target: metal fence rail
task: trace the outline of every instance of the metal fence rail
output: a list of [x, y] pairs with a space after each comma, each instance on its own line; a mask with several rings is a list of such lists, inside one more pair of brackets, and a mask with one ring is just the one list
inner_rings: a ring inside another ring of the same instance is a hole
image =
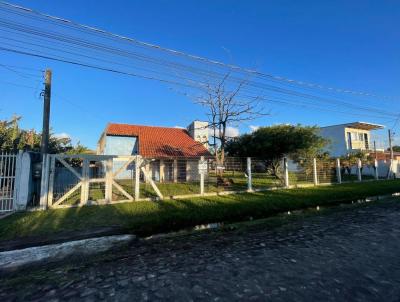
[[17, 155], [8, 153], [3, 153], [3, 151], [0, 155], [0, 213], [9, 212], [14, 210], [15, 201], [15, 196], [14, 192], [16, 175], [16, 167]]

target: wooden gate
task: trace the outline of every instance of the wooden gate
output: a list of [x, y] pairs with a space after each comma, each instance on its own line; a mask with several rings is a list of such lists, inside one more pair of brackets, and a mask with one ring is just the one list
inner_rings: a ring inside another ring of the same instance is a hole
[[[49, 207], [55, 208], [87, 205], [94, 204], [106, 204], [139, 200], [140, 184], [140, 170], [146, 179], [150, 183], [160, 199], [163, 199], [162, 195], [144, 167], [148, 163], [139, 156], [119, 156], [97, 155], [58, 155], [47, 155], [44, 161], [44, 165], [41, 185], [42, 191], [48, 194], [42, 194], [41, 202], [42, 208]], [[127, 188], [122, 185], [117, 181], [120, 175], [126, 172], [129, 166], [132, 171], [132, 178], [133, 187], [132, 192], [128, 192]]]

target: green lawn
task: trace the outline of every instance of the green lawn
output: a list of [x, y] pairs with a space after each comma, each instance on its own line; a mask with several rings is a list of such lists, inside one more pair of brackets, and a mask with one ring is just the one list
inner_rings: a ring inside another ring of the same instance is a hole
[[[239, 172], [225, 171], [223, 177], [224, 179], [228, 179], [230, 183], [229, 185], [217, 185], [217, 179], [214, 173], [209, 173], [205, 179], [205, 192], [208, 193], [228, 191], [245, 191], [247, 188], [247, 178], [243, 172]], [[156, 184], [161, 193], [166, 197], [184, 195], [200, 194], [200, 181], [194, 181], [192, 182], [171, 182], [161, 183], [157, 182]], [[278, 179], [265, 173], [253, 173], [253, 189], [259, 189], [280, 186], [283, 184]], [[91, 183], [89, 190], [89, 200], [103, 200], [105, 197], [105, 190], [104, 183]], [[150, 184], [141, 182], [140, 185], [140, 198], [155, 198], [157, 195]], [[134, 180], [130, 179], [116, 181], [122, 186], [124, 190], [132, 196], [134, 196]], [[78, 205], [80, 201], [80, 189], [78, 189], [66, 200], [61, 204], [66, 205]], [[115, 201], [128, 199], [117, 189], [113, 187], [113, 200]]]
[[205, 223], [220, 222], [236, 222], [252, 218], [264, 218], [280, 212], [305, 208], [309, 207], [329, 205], [350, 201], [370, 196], [400, 192], [400, 180], [385, 181], [362, 183], [353, 183], [331, 186], [325, 186], [285, 190], [285, 189], [259, 193], [247, 193], [221, 196], [162, 201], [158, 202], [144, 201], [98, 206], [87, 206], [79, 208], [72, 208], [42, 211], [16, 213], [0, 220], [0, 239], [8, 239], [32, 235], [43, 235], [47, 236], [60, 231], [79, 230], [103, 226], [119, 226], [131, 232], [141, 235], [147, 235], [162, 232], [166, 232]]
[[[243, 191], [247, 190], [247, 185], [248, 179], [243, 172], [239, 172], [225, 171], [223, 178], [229, 180], [230, 185], [217, 185], [217, 179], [214, 173], [209, 173], [205, 180], [205, 193], [211, 193], [229, 191]], [[200, 193], [200, 181], [194, 181], [192, 182], [179, 182], [175, 183], [171, 182], [161, 183], [157, 182], [156, 184], [163, 196], [168, 197], [183, 195], [191, 195]], [[253, 189], [265, 189], [273, 187], [281, 187], [284, 185], [282, 181], [273, 176], [263, 173], [252, 173], [252, 185]], [[313, 174], [300, 173], [289, 171], [289, 181], [290, 185], [295, 185], [314, 184]], [[89, 200], [105, 200], [105, 190], [104, 183], [91, 183], [89, 190]], [[157, 196], [150, 183], [140, 182], [140, 198], [156, 198]], [[117, 181], [124, 189], [128, 193], [134, 197], [134, 181], [130, 179]], [[78, 205], [80, 202], [80, 188], [61, 204], [66, 205]], [[319, 177], [319, 183], [333, 183], [337, 182], [336, 175], [321, 175]], [[113, 200], [115, 201], [128, 199], [119, 190], [113, 187]], [[351, 175], [345, 174], [341, 177], [343, 182], [353, 181], [357, 181], [357, 175]], [[363, 179], [373, 179], [373, 176], [363, 176]]]

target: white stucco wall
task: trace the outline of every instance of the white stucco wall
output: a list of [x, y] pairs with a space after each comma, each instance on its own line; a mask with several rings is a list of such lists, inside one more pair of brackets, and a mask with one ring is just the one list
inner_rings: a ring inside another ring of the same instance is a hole
[[335, 125], [333, 126], [324, 127], [320, 129], [320, 134], [325, 138], [331, 140], [326, 149], [332, 156], [336, 157], [345, 155], [353, 151], [362, 150], [366, 149], [365, 141], [357, 140], [352, 139], [352, 145], [350, 146], [348, 142], [347, 133], [349, 132], [358, 134], [367, 135], [368, 145], [371, 150], [371, 140], [370, 131], [366, 130], [359, 129], [346, 127], [345, 125]]
[[336, 157], [341, 156], [347, 153], [346, 136], [345, 131], [345, 127], [342, 125], [338, 125], [334, 126], [324, 127], [320, 129], [320, 134], [325, 138], [330, 140], [330, 141], [327, 146], [326, 149], [330, 154], [332, 156]]

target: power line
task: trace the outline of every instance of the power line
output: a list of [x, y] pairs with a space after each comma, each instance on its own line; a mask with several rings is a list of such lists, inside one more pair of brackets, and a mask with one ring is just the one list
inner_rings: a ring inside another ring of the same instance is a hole
[[7, 85], [11, 85], [19, 87], [27, 88], [32, 89], [36, 89], [36, 87], [25, 85], [17, 83], [10, 82], [8, 81], [4, 81], [0, 80], [0, 83], [7, 84]]
[[[91, 68], [122, 74], [127, 75], [148, 79], [155, 80], [171, 84], [193, 88], [200, 88], [197, 86], [189, 85], [173, 81], [174, 82], [153, 77], [149, 77], [137, 74], [130, 73], [116, 70], [115, 69], [105, 68], [98, 66], [93, 65], [80, 62], [68, 60], [64, 58], [58, 58], [52, 57], [48, 55], [37, 54], [29, 52], [20, 51], [13, 49], [8, 49], [0, 46], [0, 50], [15, 52], [21, 54], [33, 56], [62, 62], [81, 66]], [[380, 112], [387, 115], [394, 115], [390, 113], [378, 111], [378, 113]], [[369, 108], [365, 108], [361, 107], [361, 109], [368, 111], [371, 109]], [[297, 96], [301, 96], [303, 97], [308, 95], [297, 94]], [[300, 104], [300, 107], [305, 107], [304, 104]], [[332, 111], [331, 109], [327, 109], [327, 111]], [[276, 103], [279, 103], [279, 101], [275, 100]], [[335, 111], [339, 112], [343, 113], [343, 111]], [[360, 109], [359, 107], [355, 106], [356, 108]], [[296, 105], [293, 102], [292, 105]], [[365, 114], [362, 116], [367, 116]], [[369, 117], [373, 115], [368, 115]], [[267, 99], [270, 100], [272, 99]], [[362, 114], [357, 114], [360, 115]]]
[[235, 65], [229, 64], [199, 56], [193, 55], [183, 52], [153, 44], [113, 33], [108, 31], [82, 24], [66, 19], [57, 17], [24, 7], [1, 1], [1, 4], [12, 9], [13, 12], [17, 11], [27, 15], [29, 14], [39, 16], [45, 19], [50, 20], [59, 25], [73, 27], [85, 30], [89, 32], [106, 36], [123, 41], [131, 43], [156, 50], [162, 51], [177, 56], [181, 56], [198, 61], [223, 67], [235, 71], [242, 72], [258, 76], [301, 86], [326, 90], [355, 95], [366, 96], [370, 97], [392, 99], [392, 97], [382, 96], [368, 92], [356, 91], [348, 89], [338, 88], [331, 87], [309, 82], [299, 81], [279, 76], [264, 73]]
[[[49, 46], [45, 46], [47, 50], [53, 50], [59, 52], [61, 52], [78, 56], [87, 58], [93, 60], [99, 61], [125, 67], [131, 67], [149, 72], [154, 72], [154, 71], [146, 68], [142, 68], [137, 66], [133, 66], [113, 61], [107, 60], [105, 60], [97, 56], [96, 57], [92, 56], [85, 55], [81, 53], [73, 52], [68, 51], [64, 49], [60, 49], [53, 47]], [[27, 42], [22, 41], [17, 39], [9, 38], [4, 37], [0, 36], [0, 39], [9, 40], [29, 45], [42, 47], [40, 44]], [[35, 51], [34, 49], [23, 47], [17, 46], [10, 43], [4, 42], [2, 43], [13, 47], [17, 47], [28, 50]], [[176, 75], [177, 78], [187, 81], [191, 81], [191, 79], [185, 77], [179, 76]], [[158, 74], [163, 74], [169, 76], [171, 76], [170, 75], [164, 72], [158, 72]]]
[[43, 73], [45, 71], [43, 70], [29, 67], [17, 65], [12, 65], [8, 64], [0, 63], [0, 65], [15, 69], [19, 69], [26, 70], [34, 71]]
[[153, 80], [166, 83], [180, 86], [184, 86], [194, 88], [192, 87], [198, 88], [198, 87], [187, 85], [182, 83], [165, 80], [146, 76], [141, 75], [133, 73], [125, 72], [112, 69], [108, 68], [105, 68], [89, 64], [87, 64], [66, 59], [52, 57], [50, 56], [43, 55], [27, 52], [1, 47], [0, 46], [0, 50], [29, 56], [41, 58], [70, 64], [100, 70], [125, 75], [141, 78], [149, 80]]
[[[119, 70], [115, 68], [100, 66], [68, 58], [57, 56], [57, 57], [52, 54], [45, 54], [36, 50], [23, 51], [16, 49], [7, 49], [10, 51], [21, 54], [29, 55], [81, 66], [106, 71], [148, 79], [185, 87], [200, 89], [205, 83], [201, 83], [191, 78], [181, 76], [178, 71], [190, 72], [192, 75], [203, 76], [212, 76], [221, 77], [225, 75], [212, 71], [207, 71], [182, 64], [167, 61], [109, 46], [80, 39], [50, 31], [45, 32], [37, 28], [29, 27], [14, 22], [1, 21], [2, 24], [15, 31], [19, 31], [27, 33], [31, 35], [38, 35], [43, 38], [56, 40], [62, 43], [67, 43], [86, 48], [93, 51], [109, 53], [116, 55], [161, 65], [165, 65], [176, 70], [178, 74], [167, 74], [168, 77], [183, 79], [186, 83], [163, 79], [158, 76], [147, 76], [136, 73]], [[253, 87], [270, 91], [280, 94], [295, 96], [304, 99], [311, 99], [317, 102], [322, 102], [331, 107], [345, 106], [349, 108], [366, 111], [373, 111], [380, 114], [397, 117], [397, 115], [378, 108], [357, 105], [347, 102], [330, 98], [328, 99], [318, 96], [306, 93], [294, 91], [289, 89], [248, 80], [248, 85]], [[68, 52], [64, 50], [46, 46], [41, 46], [59, 52], [68, 53], [72, 55], [84, 57], [94, 60], [105, 62], [110, 64], [128, 67], [124, 64], [78, 53]], [[50, 20], [61, 26], [70, 25], [72, 21], [65, 20], [50, 16]], [[141, 69], [159, 75], [164, 73], [138, 67], [131, 68]], [[101, 34], [104, 32], [96, 29], [94, 32], [89, 29], [89, 33]], [[233, 76], [231, 78], [236, 82], [244, 80]], [[293, 80], [289, 80], [284, 83], [286, 84], [295, 82]], [[77, 28], [87, 30], [87, 28], [83, 28], [78, 24]], [[13, 48], [17, 47], [26, 49], [28, 48], [12, 45]], [[108, 34], [112, 34], [114, 39], [118, 36], [111, 33]], [[226, 66], [234, 66], [228, 64], [220, 63]], [[273, 79], [273, 81], [279, 81], [279, 79]], [[310, 85], [306, 89], [312, 89]], [[13, 6], [12, 4], [5, 4]], [[3, 50], [7, 51], [5, 47]]]
[[7, 65], [1, 64], [0, 62], [0, 67], [2, 67], [6, 70], [10, 71], [16, 74], [21, 77], [25, 78], [36, 77], [41, 77], [40, 75], [27, 73], [26, 72], [22, 72], [17, 70], [12, 67], [10, 67]]
[[[69, 37], [61, 39], [60, 37], [56, 37], [61, 41], [68, 42], [76, 44], [76, 41], [80, 42], [79, 45], [87, 47], [93, 47], [93, 45], [98, 49], [107, 51], [114, 50], [114, 49], [108, 47], [104, 49], [104, 45], [95, 44], [81, 40], [75, 40], [75, 42]], [[265, 89], [269, 89], [276, 92], [281, 93], [285, 93], [290, 92], [290, 95], [294, 93], [289, 91], [292, 91], [279, 87], [263, 84], [251, 81], [249, 81], [249, 85], [259, 88]], [[297, 96], [311, 98], [321, 100], [321, 97], [317, 97], [313, 95], [307, 94], [302, 94], [300, 95], [297, 91]], [[344, 102], [331, 99], [326, 99], [325, 102], [339, 102], [344, 105], [349, 103]], [[25, 30], [33, 34], [41, 34], [36, 31], [25, 28]], [[13, 28], [16, 30], [22, 30], [24, 29], [17, 25], [18, 26]], [[367, 110], [382, 110], [377, 108], [367, 108]], [[231, 77], [236, 81], [240, 81], [240, 79]], [[45, 36], [51, 38], [55, 38], [46, 34]], [[222, 77], [222, 74], [218, 74], [218, 76]], [[122, 50], [115, 49], [120, 52]], [[349, 105], [354, 107], [356, 105]], [[11, 23], [5, 23], [9, 25]], [[361, 108], [359, 105], [357, 108]], [[121, 55], [121, 53], [117, 54]]]
[[[260, 88], [267, 89], [280, 93], [283, 93], [297, 96], [302, 97], [310, 98], [321, 101], [321, 100], [328, 103], [337, 103], [341, 105], [344, 105], [363, 110], [368, 110], [366, 111], [373, 110], [383, 112], [381, 109], [375, 108], [365, 107], [348, 103], [347, 102], [330, 99], [322, 99], [321, 97], [317, 97], [313, 95], [296, 92], [286, 89], [278, 87], [267, 85], [263, 85], [259, 83], [256, 83], [249, 81], [249, 85]], [[77, 53], [69, 52], [64, 50], [64, 52], [69, 53], [75, 55], [82, 56], [96, 60], [100, 60], [109, 63], [126, 66], [124, 64], [120, 64], [116, 62], [101, 59], [92, 57]], [[63, 51], [61, 50], [47, 46], [46, 49], [52, 49], [58, 51]], [[190, 81], [190, 79], [184, 77], [178, 76], [181, 79], [188, 81]], [[29, 44], [40, 46], [39, 44], [32, 43], [26, 42]], [[11, 38], [11, 40], [17, 41], [22, 43], [23, 42]], [[385, 114], [388, 112], [384, 112]], [[3, 38], [5, 37], [0, 37]], [[16, 45], [11, 45], [14, 46]]]
[[[368, 111], [371, 110], [383, 112], [381, 109], [377, 108], [365, 107], [357, 105], [351, 104], [347, 102], [331, 99], [323, 99], [317, 96], [303, 93], [295, 92], [291, 90], [285, 89], [281, 87], [274, 86], [258, 83], [259, 82], [248, 81], [249, 86], [252, 86], [257, 88], [266, 89], [279, 93], [294, 95], [301, 97], [311, 98], [318, 101], [322, 101], [328, 103], [336, 103], [342, 105], [346, 105], [350, 107]], [[74, 39], [72, 41], [70, 37], [63, 38], [57, 37], [58, 40], [62, 41], [76, 44], [78, 40], [79, 45], [92, 48], [94, 46], [99, 50], [114, 51], [118, 51], [117, 55], [126, 55], [126, 52], [122, 53], [120, 49], [115, 49], [98, 44], [95, 44], [81, 40]], [[33, 34], [41, 34], [37, 30], [28, 29], [14, 24], [14, 30], [24, 30], [29, 32]], [[50, 38], [54, 38], [54, 36], [49, 36], [49, 34], [44, 35], [44, 36]], [[241, 80], [240, 79], [232, 77], [236, 82]], [[110, 63], [121, 65], [121, 64], [114, 62]], [[222, 74], [218, 74], [218, 76], [222, 77]], [[8, 25], [13, 24], [5, 22]], [[183, 79], [188, 80], [188, 77]], [[51, 48], [50, 46], [46, 48]], [[43, 36], [43, 33], [41, 35]]]

